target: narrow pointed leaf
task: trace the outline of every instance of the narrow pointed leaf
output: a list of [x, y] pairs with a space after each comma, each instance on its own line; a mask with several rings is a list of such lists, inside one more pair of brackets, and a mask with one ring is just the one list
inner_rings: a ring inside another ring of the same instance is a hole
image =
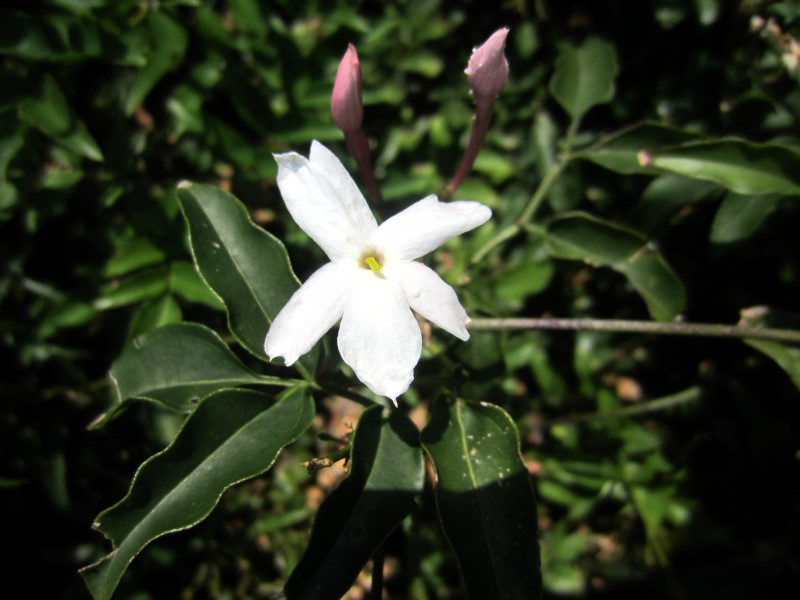
[[555, 70], [549, 85], [550, 92], [572, 118], [577, 121], [590, 109], [596, 105], [610, 102], [614, 96], [614, 80], [618, 72], [616, 55], [613, 45], [598, 38], [590, 37], [581, 48], [566, 43], [561, 47], [555, 63]]
[[299, 437], [309, 426], [314, 414], [313, 402], [304, 390], [294, 389], [285, 393], [277, 400], [256, 392], [244, 390], [223, 390], [207, 397], [187, 420], [174, 441], [168, 448], [147, 460], [137, 472], [128, 495], [122, 501], [98, 515], [95, 527], [114, 542], [114, 550], [99, 562], [83, 569], [82, 574], [95, 600], [108, 600], [131, 560], [150, 542], [163, 534], [191, 527], [205, 518], [217, 503], [223, 491], [231, 485], [259, 474], [271, 467], [281, 449]]
[[389, 534], [412, 511], [415, 496], [421, 493], [424, 480], [424, 464], [417, 427], [397, 410], [385, 415], [381, 407], [375, 406], [363, 412], [354, 436], [350, 472], [347, 478], [323, 503], [316, 518], [308, 547], [286, 584], [285, 592], [288, 600], [338, 600], [346, 593], [369, 558]]
[[41, 96], [37, 98], [27, 98], [18, 104], [18, 112], [20, 120], [29, 124], [55, 140], [69, 150], [95, 161], [99, 162], [104, 160], [102, 152], [83, 121], [79, 119], [66, 96], [51, 76], [47, 75], [43, 79]]
[[189, 37], [183, 26], [171, 18], [163, 11], [149, 11], [148, 16], [148, 23], [153, 42], [147, 61], [139, 71], [129, 91], [125, 104], [125, 111], [128, 116], [132, 115], [159, 81], [173, 69], [181, 63], [187, 50]]
[[94, 303], [94, 308], [98, 310], [108, 310], [157, 298], [167, 292], [169, 281], [168, 276], [169, 270], [167, 265], [163, 264], [140, 270], [118, 281], [113, 282]]
[[[800, 390], [800, 345], [766, 340], [744, 339], [745, 343], [761, 352], [770, 358], [787, 373], [796, 387]], [[753, 307], [742, 310], [742, 317], [739, 324], [744, 326], [777, 328], [800, 330], [800, 319], [797, 315], [777, 312], [770, 312], [766, 307]]]
[[787, 195], [800, 195], [800, 153], [788, 147], [768, 144], [758, 144], [736, 139], [720, 139], [689, 143], [650, 150], [640, 155], [639, 160], [641, 164], [688, 177], [713, 182], [739, 194], [762, 194], [775, 193]]
[[637, 232], [583, 213], [571, 213], [553, 221], [547, 228], [546, 237], [548, 252], [555, 257], [582, 261], [595, 266], [607, 266], [625, 275], [645, 301], [652, 316], [658, 320], [671, 320], [683, 311], [685, 304], [685, 292], [681, 282], [657, 250], [651, 246], [646, 238]]
[[128, 399], [135, 398], [151, 400], [177, 412], [189, 412], [195, 409], [198, 399], [223, 388], [247, 384], [282, 383], [278, 380], [258, 375], [243, 364], [239, 360], [217, 334], [203, 325], [188, 323], [178, 323], [168, 325], [138, 337], [112, 365], [110, 376], [116, 387], [118, 403], [103, 417], [103, 423], [119, 410]]
[[575, 153], [573, 157], [591, 161], [615, 172], [626, 174], [661, 174], [660, 170], [652, 166], [643, 165], [640, 161], [640, 153], [649, 151], [666, 146], [672, 146], [683, 143], [701, 140], [703, 136], [699, 133], [652, 123], [643, 123], [623, 130], [603, 140], [591, 148]]
[[[279, 240], [253, 223], [244, 205], [233, 196], [213, 186], [196, 184], [183, 184], [177, 195], [189, 227], [191, 247], [199, 272], [209, 286], [222, 300], [227, 308], [230, 330], [247, 350], [262, 360], [268, 360], [263, 349], [266, 335], [271, 323], [299, 286], [299, 282], [292, 271], [286, 249]], [[318, 347], [297, 363], [308, 372], [313, 372], [319, 353]]]
[[134, 317], [130, 327], [130, 332], [132, 336], [137, 336], [145, 334], [170, 324], [177, 323], [182, 320], [182, 312], [180, 306], [174, 297], [170, 294], [166, 294], [161, 297], [149, 302], [142, 304]]
[[520, 454], [518, 432], [512, 420], [502, 408], [488, 403], [474, 403], [442, 396], [435, 403], [431, 420], [422, 433], [422, 445], [433, 461], [436, 471], [436, 502], [444, 530], [457, 556], [470, 598], [485, 600], [517, 600], [522, 598], [534, 600], [541, 596], [541, 575], [535, 498], [528, 472]]
[[716, 213], [711, 227], [710, 240], [714, 243], [720, 244], [737, 242], [745, 239], [753, 234], [773, 211], [781, 200], [782, 196], [775, 194], [753, 195], [742, 195], [731, 192], [725, 198]]

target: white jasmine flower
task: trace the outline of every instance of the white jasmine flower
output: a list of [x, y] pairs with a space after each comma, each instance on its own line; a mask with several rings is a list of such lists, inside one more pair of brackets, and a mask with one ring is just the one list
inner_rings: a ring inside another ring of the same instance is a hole
[[292, 152], [275, 156], [278, 166], [277, 182], [287, 208], [296, 222], [323, 250], [332, 261], [312, 274], [275, 318], [266, 337], [265, 350], [270, 359], [281, 355], [288, 366], [310, 350], [319, 339], [341, 319], [337, 345], [343, 359], [370, 390], [393, 400], [406, 391], [413, 379], [413, 370], [421, 355], [421, 332], [412, 310], [462, 340], [469, 338], [466, 326], [470, 321], [452, 288], [433, 271], [415, 259], [427, 254], [451, 238], [481, 225], [491, 217], [491, 209], [479, 203], [466, 201], [442, 203], [434, 196], [428, 196], [378, 226], [363, 196], [339, 160], [323, 144], [313, 141], [309, 159]]

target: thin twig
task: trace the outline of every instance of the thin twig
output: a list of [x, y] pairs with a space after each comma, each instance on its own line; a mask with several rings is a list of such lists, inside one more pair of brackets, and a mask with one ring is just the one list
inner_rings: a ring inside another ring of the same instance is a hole
[[474, 319], [469, 327], [474, 330], [559, 330], [615, 332], [710, 337], [757, 339], [800, 344], [800, 331], [794, 330], [761, 328], [742, 326], [713, 324], [622, 320], [539, 318], [489, 318], [485, 319]]
[[561, 418], [548, 422], [548, 425], [598, 421], [602, 420], [635, 416], [664, 410], [700, 399], [702, 391], [697, 385], [683, 391], [644, 403], [612, 411], [585, 413]]

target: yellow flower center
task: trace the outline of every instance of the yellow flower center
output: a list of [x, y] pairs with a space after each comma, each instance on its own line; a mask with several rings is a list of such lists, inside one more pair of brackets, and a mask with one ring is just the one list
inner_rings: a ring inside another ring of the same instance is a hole
[[371, 256], [367, 256], [363, 259], [366, 264], [372, 271], [379, 272], [382, 268], [381, 264], [377, 261], [375, 257]]

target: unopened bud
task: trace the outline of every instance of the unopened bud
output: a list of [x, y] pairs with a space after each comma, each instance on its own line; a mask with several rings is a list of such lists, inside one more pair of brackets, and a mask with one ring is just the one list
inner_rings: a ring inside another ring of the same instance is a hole
[[509, 72], [509, 66], [504, 54], [505, 41], [509, 31], [509, 28], [502, 28], [491, 35], [485, 43], [479, 47], [474, 49], [465, 72], [468, 78], [471, 89], [476, 98], [488, 97], [493, 98], [499, 94], [507, 83]]
[[350, 43], [340, 63], [333, 89], [331, 104], [331, 108], [333, 119], [338, 128], [345, 132], [349, 132], [360, 129], [363, 117], [361, 70], [356, 48]]

